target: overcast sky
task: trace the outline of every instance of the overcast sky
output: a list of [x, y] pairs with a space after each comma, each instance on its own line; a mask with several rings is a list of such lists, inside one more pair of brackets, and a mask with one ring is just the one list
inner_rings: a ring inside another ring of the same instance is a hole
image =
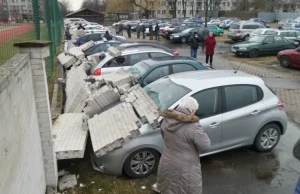
[[72, 10], [75, 11], [79, 9], [80, 9], [80, 8], [82, 4], [83, 0], [68, 0], [72, 6]]

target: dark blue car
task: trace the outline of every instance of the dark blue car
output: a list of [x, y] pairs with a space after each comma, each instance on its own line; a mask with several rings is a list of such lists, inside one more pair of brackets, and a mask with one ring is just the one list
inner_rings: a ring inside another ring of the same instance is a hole
[[170, 36], [170, 40], [173, 42], [176, 42], [187, 43], [190, 37], [196, 32], [200, 35], [204, 29], [204, 27], [197, 27], [193, 28], [190, 28], [178, 33], [175, 33]]
[[[87, 42], [92, 41], [96, 42], [97, 41], [102, 41], [105, 34], [105, 31], [98, 33], [92, 33], [83, 35], [78, 38], [75, 44], [77, 46], [81, 46], [81, 45], [86, 43]], [[113, 34], [110, 33], [110, 35], [112, 38], [112, 40], [118, 41], [125, 44], [126, 40], [123, 36], [117, 36]]]
[[260, 18], [253, 18], [251, 19], [250, 20], [250, 21], [257, 22], [265, 26], [267, 26], [267, 25], [266, 21]]
[[139, 84], [143, 87], [163, 77], [173, 74], [182, 72], [202, 70], [211, 70], [207, 64], [203, 64], [195, 59], [189, 57], [179, 56], [169, 56], [165, 57], [158, 57], [145, 60], [139, 62], [128, 69], [129, 73], [138, 77], [139, 77]]

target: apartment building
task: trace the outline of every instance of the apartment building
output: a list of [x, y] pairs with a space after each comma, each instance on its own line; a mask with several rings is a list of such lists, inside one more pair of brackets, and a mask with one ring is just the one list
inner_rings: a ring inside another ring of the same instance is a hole
[[6, 0], [0, 0], [0, 22], [7, 22], [8, 11], [7, 2]]
[[21, 19], [27, 19], [32, 18], [33, 14], [32, 4], [32, 0], [7, 0], [7, 4], [8, 10], [10, 17], [12, 20]]

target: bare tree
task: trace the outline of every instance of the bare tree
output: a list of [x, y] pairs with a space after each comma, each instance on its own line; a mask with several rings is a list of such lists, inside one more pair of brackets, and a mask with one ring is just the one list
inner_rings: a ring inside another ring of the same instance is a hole
[[59, 2], [61, 6], [63, 16], [64, 16], [72, 12], [71, 9], [71, 5], [69, 1], [67, 0], [61, 0], [63, 1], [59, 1]]
[[185, 19], [186, 16], [186, 11], [187, 9], [186, 8], [188, 0], [181, 0], [182, 7], [182, 11]]
[[144, 14], [146, 18], [149, 18], [150, 14], [151, 16], [151, 11], [161, 5], [161, 0], [141, 0], [137, 2], [137, 0], [130, 0], [130, 4], [131, 3], [137, 7], [138, 7], [143, 10], [144, 10]]
[[111, 13], [120, 12], [133, 12], [134, 9], [132, 4], [131, 1], [132, 0], [109, 0], [108, 2], [107, 0], [106, 11], [107, 12]]
[[86, 8], [100, 12], [105, 10], [106, 5], [106, 1], [104, 0], [84, 0], [82, 4], [81, 8]]

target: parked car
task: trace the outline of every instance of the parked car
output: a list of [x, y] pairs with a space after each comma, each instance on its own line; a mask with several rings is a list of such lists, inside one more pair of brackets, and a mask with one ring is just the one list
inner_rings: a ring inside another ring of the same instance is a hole
[[268, 35], [259, 35], [251, 38], [247, 41], [235, 44], [231, 47], [231, 51], [234, 53], [238, 56], [248, 56], [252, 58], [255, 58], [261, 55], [276, 55], [281, 51], [287, 49], [292, 49], [296, 48], [296, 46], [294, 42], [290, 40], [288, 40], [280, 36]]
[[[197, 71], [174, 74], [160, 79], [146, 86], [145, 89], [149, 95], [161, 110], [170, 109], [175, 109], [178, 105], [180, 100], [185, 97], [190, 96], [196, 99], [200, 103], [200, 108], [196, 111], [196, 115], [200, 117], [200, 124], [209, 137], [211, 142], [211, 146], [209, 151], [200, 155], [201, 157], [251, 145], [258, 151], [262, 152], [266, 152], [274, 149], [280, 140], [281, 136], [285, 134], [287, 129], [287, 118], [283, 104], [273, 92], [267, 87], [262, 79], [239, 71], [235, 72], [231, 70], [218, 70], [214, 71]], [[164, 146], [164, 142], [162, 137], [160, 128], [153, 129], [150, 124], [144, 124], [140, 129], [141, 134], [125, 143], [120, 148], [110, 152], [105, 155], [98, 158], [92, 151], [91, 156], [93, 168], [97, 171], [114, 175], [119, 176], [124, 173], [133, 178], [143, 178], [149, 176], [157, 170], [158, 165]], [[164, 119], [160, 117], [159, 122]]]
[[264, 28], [259, 28], [255, 30], [250, 33], [250, 37], [253, 37], [259, 35], [277, 35], [277, 33], [278, 33], [276, 29]]
[[[171, 25], [167, 23], [160, 23], [158, 24], [160, 28], [160, 33], [165, 27], [169, 27]], [[145, 30], [145, 33], [148, 37], [150, 35], [149, 31], [149, 27], [148, 26]]]
[[292, 23], [290, 27], [290, 30], [293, 30], [300, 31], [300, 23]]
[[201, 63], [193, 58], [180, 56], [181, 57], [172, 56], [168, 56], [166, 57], [158, 57], [145, 60], [139, 62], [128, 69], [128, 72], [135, 76], [139, 77], [138, 82], [142, 87], [144, 87], [149, 84], [163, 77], [176, 73], [184, 72], [188, 71], [205, 70], [210, 70], [210, 69], [209, 65]]
[[95, 42], [95, 45], [85, 51], [84, 50], [85, 57], [87, 57], [94, 54], [102, 52], [106, 52], [108, 48], [112, 46], [115, 47], [121, 44], [121, 42], [117, 41], [97, 41], [99, 42]]
[[122, 20], [116, 23], [112, 23], [114, 24], [111, 26], [115, 27], [117, 25], [125, 25], [123, 24], [130, 21], [128, 20]]
[[218, 28], [221, 22], [220, 20], [216, 19], [214, 20], [212, 20], [207, 23], [208, 24], [212, 24], [217, 26]]
[[194, 33], [195, 32], [199, 33], [205, 28], [200, 27], [196, 27], [194, 28], [189, 28], [181, 32], [172, 34], [170, 37], [170, 40], [173, 42], [180, 42], [184, 44], [185, 42], [186, 44], [189, 39]]
[[[82, 36], [81, 36], [76, 40], [75, 45], [78, 46], [79, 46], [86, 43], [86, 42], [93, 41], [102, 41], [106, 31], [102, 31], [104, 32], [94, 33], [86, 34]], [[122, 43], [126, 42], [126, 38], [122, 36], [118, 36], [111, 33], [110, 32], [110, 36], [112, 36], [112, 39], [118, 41], [122, 42]]]
[[108, 30], [108, 29], [103, 27], [103, 28], [98, 27], [94, 26], [86, 26], [84, 32], [87, 33], [102, 33]]
[[207, 24], [208, 29], [212, 30], [214, 32], [215, 36], [222, 36], [224, 33], [224, 29], [222, 29], [213, 24]]
[[279, 22], [278, 23], [278, 27], [281, 28], [286, 24], [290, 24], [294, 22], [294, 20], [292, 19], [284, 19]]
[[231, 24], [230, 29], [229, 27], [229, 32], [227, 36], [234, 41], [242, 40], [245, 41], [249, 39], [250, 37], [250, 33], [256, 29], [260, 28], [264, 28], [266, 27], [258, 23], [254, 22], [237, 22], [239, 23], [235, 23]]
[[124, 43], [119, 46], [125, 48], [123, 49], [134, 48], [143, 48], [141, 47], [155, 48], [164, 50], [164, 51], [169, 53], [175, 56], [179, 56], [179, 52], [177, 50], [171, 49], [167, 47], [160, 45], [151, 43], [147, 43], [143, 42], [145, 43], [138, 42], [140, 43]]
[[292, 67], [296, 68], [300, 68], [300, 48], [296, 48], [298, 49], [294, 49], [284, 50], [282, 51], [277, 54], [277, 58], [280, 63], [281, 66], [287, 68]]
[[263, 26], [267, 26], [267, 24], [265, 20], [261, 18], [253, 18], [248, 21], [255, 22], [262, 24]]
[[164, 31], [162, 36], [168, 40], [170, 39], [170, 37], [172, 34], [181, 32], [191, 27], [185, 26], [178, 26], [174, 28], [169, 27], [165, 32]]
[[162, 49], [148, 47], [128, 48], [123, 48], [119, 47], [119, 48], [110, 47], [107, 52], [100, 56], [100, 63], [92, 68], [90, 72], [93, 75], [98, 76], [100, 75], [112, 73], [117, 71], [121, 68], [127, 69], [137, 63], [143, 60], [150, 58], [166, 56], [175, 56], [172, 54], [167, 52]]
[[300, 44], [300, 33], [299, 31], [291, 30], [281, 30], [277, 32], [277, 35], [282, 36], [287, 39], [289, 40], [293, 40], [298, 47]]
[[287, 23], [283, 24], [283, 25], [281, 29], [286, 30], [291, 30], [292, 23]]

